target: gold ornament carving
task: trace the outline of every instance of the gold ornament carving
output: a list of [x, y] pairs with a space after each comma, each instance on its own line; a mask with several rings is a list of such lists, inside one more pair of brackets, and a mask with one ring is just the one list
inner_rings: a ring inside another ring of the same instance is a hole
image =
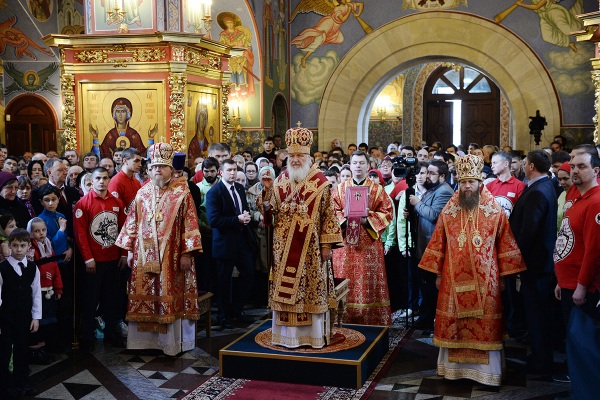
[[228, 128], [230, 124], [229, 115], [228, 96], [230, 92], [230, 84], [223, 84], [222, 87], [222, 139], [229, 141], [229, 133]]
[[133, 60], [136, 62], [146, 62], [159, 61], [164, 60], [165, 56], [165, 50], [156, 48], [139, 48], [133, 50]]
[[172, 57], [174, 61], [181, 61], [179, 62], [185, 61], [185, 49], [182, 47], [178, 46], [172, 48]]
[[595, 98], [594, 105], [595, 113], [593, 119], [592, 118], [594, 125], [593, 142], [597, 144], [600, 140], [600, 134], [598, 124], [599, 120], [600, 104], [600, 70], [595, 70], [591, 72], [595, 90]]
[[208, 52], [201, 50], [202, 51], [197, 50], [187, 49], [185, 53], [185, 60], [190, 64], [198, 66], [205, 72], [210, 68], [220, 70], [222, 65], [221, 59], [218, 57], [213, 57], [209, 56]]
[[75, 59], [83, 63], [103, 63], [107, 62], [108, 50], [104, 49], [99, 50], [85, 50], [81, 51], [76, 54]]
[[[122, 45], [116, 45], [109, 49], [83, 50], [77, 53], [75, 57], [76, 60], [83, 63], [112, 63], [115, 68], [122, 67], [127, 67], [127, 63], [136, 62], [146, 62], [161, 61], [165, 59], [165, 50], [160, 48], [140, 48], [128, 49]], [[110, 55], [114, 56], [123, 55], [119, 58], [109, 58]]]
[[63, 134], [65, 141], [65, 150], [78, 150], [77, 146], [76, 127], [76, 113], [74, 89], [74, 74], [63, 74], [61, 77], [61, 90], [63, 97], [63, 103], [64, 107], [63, 112], [62, 121], [65, 128]]
[[171, 114], [170, 126], [171, 134], [170, 143], [176, 152], [184, 152], [187, 147], [185, 135], [184, 124], [185, 119], [184, 110], [185, 99], [184, 94], [187, 78], [183, 73], [175, 73], [171, 72], [168, 78], [169, 87], [171, 89], [169, 110]]

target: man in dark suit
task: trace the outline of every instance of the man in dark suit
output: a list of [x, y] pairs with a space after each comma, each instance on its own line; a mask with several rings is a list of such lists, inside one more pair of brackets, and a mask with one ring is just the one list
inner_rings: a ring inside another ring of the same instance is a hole
[[[451, 187], [446, 181], [449, 171], [447, 164], [440, 160], [432, 160], [427, 169], [427, 176], [425, 184], [426, 191], [420, 200], [415, 194], [409, 197], [410, 203], [414, 208], [417, 218], [417, 233], [415, 255], [412, 261], [415, 265], [419, 264], [435, 228], [439, 215], [454, 193]], [[419, 319], [416, 326], [426, 331], [432, 331], [435, 316], [438, 292], [435, 284], [436, 274], [423, 270], [419, 270], [419, 284], [423, 299], [420, 309]]]
[[[244, 314], [243, 307], [251, 292], [255, 260], [255, 244], [252, 232], [249, 225], [251, 218], [243, 186], [235, 182], [238, 167], [234, 161], [228, 159], [223, 161], [220, 167], [222, 179], [209, 190], [206, 196], [206, 210], [209, 224], [212, 228], [213, 239], [212, 244], [213, 256], [217, 263], [217, 285], [218, 319], [222, 329], [233, 328], [232, 319], [244, 322], [253, 322], [254, 319]], [[238, 285], [236, 292], [232, 292], [232, 272], [235, 265], [239, 273]]]
[[553, 357], [552, 334], [553, 305], [555, 301], [553, 297], [553, 291], [556, 284], [554, 269], [553, 253], [556, 240], [557, 208], [556, 192], [548, 174], [551, 164], [550, 156], [543, 150], [535, 150], [528, 153], [524, 165], [525, 174], [528, 183], [514, 207], [510, 219], [510, 225], [523, 257], [527, 270], [521, 273], [521, 291], [527, 325], [529, 330], [532, 354], [527, 366], [530, 372], [548, 376], [552, 374]]

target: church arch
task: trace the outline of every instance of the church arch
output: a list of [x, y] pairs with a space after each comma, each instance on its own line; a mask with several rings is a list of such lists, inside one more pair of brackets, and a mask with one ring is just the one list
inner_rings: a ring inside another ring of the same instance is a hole
[[360, 142], [367, 140], [369, 116], [376, 95], [389, 80], [406, 68], [428, 61], [454, 61], [472, 65], [486, 74], [500, 87], [508, 101], [512, 112], [511, 129], [514, 133], [514, 142], [510, 144], [523, 149], [529, 149], [529, 116], [534, 115], [537, 109], [547, 120], [546, 132], [559, 132], [562, 118], [559, 98], [551, 78], [545, 66], [532, 49], [520, 38], [504, 27], [484, 18], [460, 12], [442, 11], [433, 11], [413, 14], [380, 27], [355, 45], [344, 57], [334, 71], [324, 91], [319, 112], [319, 148], [323, 147], [334, 138], [340, 138], [343, 143]]

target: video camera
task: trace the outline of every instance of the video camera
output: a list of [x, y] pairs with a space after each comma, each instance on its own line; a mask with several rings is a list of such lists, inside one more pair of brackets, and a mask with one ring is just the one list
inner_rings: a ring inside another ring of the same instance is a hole
[[392, 159], [392, 173], [394, 177], [398, 178], [405, 179], [408, 186], [411, 187], [416, 183], [416, 173], [417, 159], [414, 157], [408, 157], [398, 156]]

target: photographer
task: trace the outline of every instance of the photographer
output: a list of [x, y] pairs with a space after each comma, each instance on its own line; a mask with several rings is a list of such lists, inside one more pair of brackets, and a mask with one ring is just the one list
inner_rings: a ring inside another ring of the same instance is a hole
[[[417, 264], [412, 262], [411, 256], [414, 252], [415, 226], [416, 226], [415, 215], [411, 205], [406, 201], [411, 194], [415, 195], [420, 199], [426, 191], [424, 185], [426, 181], [428, 163], [418, 162], [414, 168], [413, 177], [407, 177], [411, 184], [409, 190], [403, 190], [397, 197], [399, 201], [397, 209], [405, 211], [399, 212], [397, 217], [396, 232], [398, 246], [398, 250], [400, 254], [401, 290], [404, 294], [402, 303], [401, 308], [405, 310], [400, 314], [400, 317], [408, 317], [417, 312], [420, 304], [419, 285], [417, 277]], [[403, 178], [402, 182], [406, 182]]]
[[[427, 176], [425, 186], [427, 190], [421, 199], [414, 195], [409, 196], [409, 202], [414, 208], [417, 219], [415, 258], [414, 262], [417, 266], [430, 239], [439, 215], [446, 204], [454, 193], [451, 187], [445, 181], [448, 171], [448, 167], [445, 162], [438, 160], [432, 160], [427, 169]], [[416, 326], [424, 330], [433, 330], [433, 324], [437, 299], [437, 290], [435, 284], [436, 275], [426, 271], [420, 270], [420, 278], [419, 280], [421, 292], [423, 299], [419, 321]]]

